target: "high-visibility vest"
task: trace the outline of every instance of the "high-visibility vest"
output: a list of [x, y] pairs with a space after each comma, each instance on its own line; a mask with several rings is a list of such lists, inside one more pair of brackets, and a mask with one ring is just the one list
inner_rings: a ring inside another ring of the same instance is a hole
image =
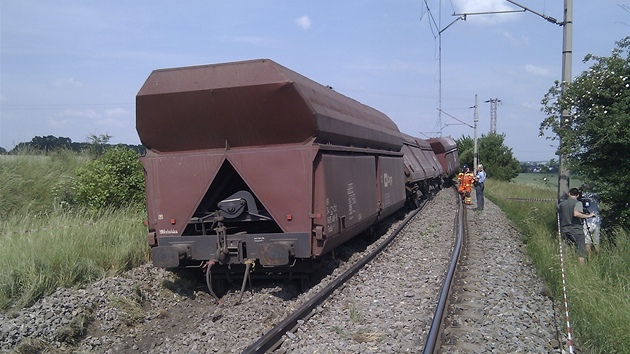
[[459, 187], [458, 185], [458, 191], [463, 191], [466, 189], [465, 173], [461, 172], [457, 175]]
[[463, 178], [466, 190], [470, 191], [474, 181], [474, 176], [473, 174], [469, 172], [464, 175], [464, 178]]

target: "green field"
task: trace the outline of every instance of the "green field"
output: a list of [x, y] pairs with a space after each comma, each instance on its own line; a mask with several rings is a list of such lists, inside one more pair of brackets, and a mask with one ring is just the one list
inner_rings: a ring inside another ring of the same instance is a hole
[[[516, 183], [542, 188], [557, 190], [558, 186], [558, 173], [521, 173], [512, 181]], [[574, 187], [578, 188], [583, 184], [580, 178], [574, 177], [570, 177], [570, 188]]]

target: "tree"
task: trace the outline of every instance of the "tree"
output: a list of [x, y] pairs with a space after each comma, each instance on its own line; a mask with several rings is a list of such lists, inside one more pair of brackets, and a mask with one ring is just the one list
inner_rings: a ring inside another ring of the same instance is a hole
[[461, 165], [465, 165], [472, 166], [474, 162], [474, 141], [471, 137], [462, 135], [462, 137], [456, 140], [458, 151], [459, 160]]
[[489, 177], [505, 181], [508, 181], [518, 176], [521, 170], [520, 164], [513, 154], [512, 149], [504, 145], [505, 134], [490, 133], [487, 135], [483, 135], [478, 141], [479, 162], [483, 164], [486, 171]]
[[121, 207], [129, 205], [140, 205], [144, 200], [144, 173], [136, 152], [132, 150], [120, 147], [106, 149], [103, 154], [96, 159], [89, 162], [78, 170], [77, 193], [76, 199], [79, 204], [84, 205], [94, 210], [98, 210], [107, 207]]
[[[553, 134], [552, 139], [562, 138], [562, 145], [557, 153], [566, 156], [570, 169], [598, 192], [604, 203], [604, 220], [629, 228], [630, 224], [630, 208], [628, 208], [628, 195], [630, 195], [630, 116], [630, 36], [618, 41], [610, 57], [587, 55], [583, 61], [592, 63], [591, 67], [566, 86], [565, 96], [561, 96], [561, 85], [557, 81], [544, 97], [542, 110], [549, 116], [540, 124], [540, 136], [550, 130]], [[571, 113], [570, 118], [561, 127], [560, 120], [565, 109]]]
[[[484, 164], [484, 169], [487, 173], [489, 177], [501, 180], [508, 181], [516, 177], [521, 172], [521, 167], [517, 159], [513, 156], [512, 149], [504, 145], [505, 134], [490, 133], [487, 135], [483, 135], [478, 141], [478, 145], [479, 163]], [[456, 141], [461, 163], [472, 166], [474, 159], [474, 142], [472, 138], [463, 136]]]
[[64, 137], [57, 137], [50, 135], [46, 136], [35, 136], [30, 142], [18, 144], [12, 151], [15, 152], [22, 150], [34, 149], [35, 150], [41, 151], [46, 153], [58, 150], [67, 149], [71, 149], [72, 142], [70, 138]]
[[94, 132], [87, 137], [87, 140], [90, 146], [89, 150], [92, 155], [96, 157], [100, 156], [103, 152], [108, 143], [112, 137], [111, 135], [107, 134], [96, 135]]

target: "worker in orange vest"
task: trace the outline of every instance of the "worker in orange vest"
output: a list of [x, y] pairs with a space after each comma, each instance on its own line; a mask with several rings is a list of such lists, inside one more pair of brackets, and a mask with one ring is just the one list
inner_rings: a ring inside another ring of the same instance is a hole
[[[458, 173], [457, 178], [458, 188], [458, 192], [459, 194], [463, 201], [464, 199], [464, 195], [465, 191], [464, 184], [464, 176], [465, 174], [463, 169]], [[464, 165], [464, 168], [466, 168], [466, 165]]]
[[471, 191], [474, 181], [475, 177], [468, 167], [466, 167], [465, 172], [464, 178], [465, 190], [465, 197], [464, 201], [466, 205], [470, 205], [471, 203]]
[[467, 165], [464, 165], [462, 171], [458, 175], [458, 185], [459, 183], [458, 191], [461, 197], [465, 204], [470, 205], [471, 203], [471, 190], [473, 183], [474, 179], [474, 175], [470, 171]]
[[462, 200], [463, 202], [465, 199], [465, 194], [466, 190], [465, 181], [465, 173], [467, 169], [467, 165], [464, 165], [462, 169], [458, 174], [457, 176], [458, 188], [458, 193], [459, 193]]

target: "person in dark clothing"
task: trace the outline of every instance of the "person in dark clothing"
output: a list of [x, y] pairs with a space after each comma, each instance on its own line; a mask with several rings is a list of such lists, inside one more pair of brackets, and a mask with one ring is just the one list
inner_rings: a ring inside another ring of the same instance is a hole
[[585, 236], [581, 220], [596, 216], [594, 213], [585, 214], [583, 211], [583, 205], [578, 199], [580, 193], [577, 188], [571, 188], [567, 199], [561, 202], [558, 206], [558, 210], [561, 230], [565, 237], [578, 249], [579, 261], [583, 265], [585, 258]]

